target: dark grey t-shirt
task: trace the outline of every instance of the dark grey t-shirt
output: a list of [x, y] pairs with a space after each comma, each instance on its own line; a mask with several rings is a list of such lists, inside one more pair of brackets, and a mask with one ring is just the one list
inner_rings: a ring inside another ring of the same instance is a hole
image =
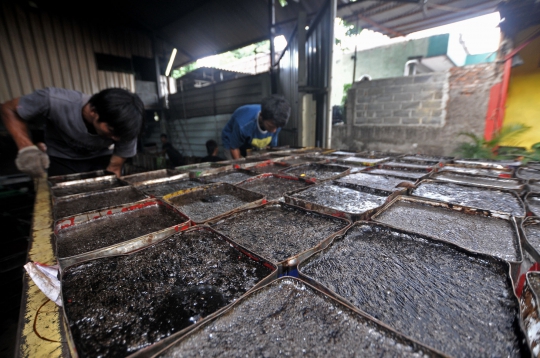
[[[30, 121], [45, 118], [45, 142], [47, 146], [47, 153], [52, 156], [69, 159], [88, 159], [113, 154], [125, 158], [133, 157], [136, 153], [137, 139], [118, 142], [89, 133], [85, 125], [81, 110], [91, 97], [78, 91], [49, 87], [37, 90], [31, 94], [20, 97], [17, 112], [24, 121]], [[114, 150], [110, 148], [114, 145]]]

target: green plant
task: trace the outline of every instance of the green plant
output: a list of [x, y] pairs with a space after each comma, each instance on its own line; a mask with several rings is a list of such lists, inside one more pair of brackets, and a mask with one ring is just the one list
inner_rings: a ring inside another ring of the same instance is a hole
[[487, 140], [471, 132], [460, 132], [458, 136], [465, 136], [471, 139], [473, 141], [460, 143], [455, 151], [456, 155], [462, 158], [479, 159], [512, 159], [524, 156], [527, 152], [522, 150], [518, 150], [502, 155], [498, 154], [497, 150], [503, 141], [508, 143], [508, 142], [531, 128], [522, 124], [512, 124], [503, 127], [502, 129], [495, 134], [491, 140]]

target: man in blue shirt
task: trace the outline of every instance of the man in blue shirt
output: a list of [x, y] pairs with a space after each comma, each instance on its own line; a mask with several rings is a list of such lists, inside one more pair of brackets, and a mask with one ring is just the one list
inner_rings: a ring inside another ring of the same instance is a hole
[[244, 105], [235, 110], [230, 119], [222, 131], [222, 143], [225, 149], [225, 154], [228, 159], [238, 159], [242, 156], [246, 156], [246, 150], [252, 148], [263, 149], [269, 146], [277, 146], [278, 135], [282, 127], [285, 126], [289, 118], [291, 110], [289, 103], [285, 100], [283, 96], [273, 95], [262, 100], [261, 104]]

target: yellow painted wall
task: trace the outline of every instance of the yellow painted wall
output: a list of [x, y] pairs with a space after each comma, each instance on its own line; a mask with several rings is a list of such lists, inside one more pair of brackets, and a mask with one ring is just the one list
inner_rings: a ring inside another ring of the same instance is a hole
[[[509, 145], [523, 146], [528, 148], [535, 143], [540, 142], [540, 38], [537, 38], [518, 53], [525, 63], [512, 69], [505, 112], [504, 125], [516, 123], [521, 123], [531, 127], [529, 130], [513, 140], [512, 143], [503, 143]], [[519, 45], [526, 38], [536, 31], [540, 30], [540, 26], [536, 26], [523, 31], [517, 36], [515, 44]]]

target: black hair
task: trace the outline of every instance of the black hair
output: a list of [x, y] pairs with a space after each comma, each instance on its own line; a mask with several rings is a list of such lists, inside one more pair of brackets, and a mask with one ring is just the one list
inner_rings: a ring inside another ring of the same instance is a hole
[[214, 151], [218, 146], [217, 142], [215, 140], [211, 139], [206, 142], [207, 153], [208, 155], [212, 155]]
[[125, 141], [131, 140], [137, 137], [141, 131], [144, 118], [144, 104], [138, 95], [121, 88], [110, 88], [101, 91], [95, 94], [90, 98], [89, 103], [93, 109], [99, 116], [98, 122], [104, 122], [112, 127], [114, 135], [118, 136]]
[[283, 127], [286, 125], [290, 115], [291, 109], [290, 105], [283, 96], [277, 95], [273, 95], [263, 99], [261, 103], [261, 115], [264, 120], [272, 120], [277, 127]]
[[160, 138], [164, 138], [163, 137], [166, 139], [168, 139], [168, 138], [167, 134], [163, 134], [165, 133], [161, 134]]

